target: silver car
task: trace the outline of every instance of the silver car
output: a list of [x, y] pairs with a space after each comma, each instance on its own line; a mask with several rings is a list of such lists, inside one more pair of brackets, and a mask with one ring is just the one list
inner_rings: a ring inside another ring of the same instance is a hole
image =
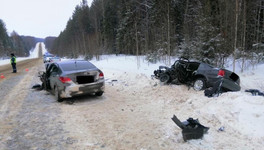
[[93, 93], [98, 96], [102, 96], [104, 92], [105, 86], [104, 76], [103, 72], [91, 63], [87, 61], [83, 60], [69, 60], [67, 61], [57, 62], [51, 63], [47, 66], [46, 67], [46, 72], [42, 75], [43, 85], [45, 89], [52, 92], [55, 96], [58, 102], [62, 102], [63, 97], [64, 98], [68, 98], [79, 95], [89, 94], [93, 94]]

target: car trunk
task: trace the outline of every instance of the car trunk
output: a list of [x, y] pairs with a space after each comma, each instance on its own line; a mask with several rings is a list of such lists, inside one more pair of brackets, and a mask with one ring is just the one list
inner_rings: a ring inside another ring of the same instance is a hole
[[69, 73], [65, 76], [67, 76], [76, 84], [87, 84], [97, 82], [99, 78], [99, 72], [97, 71], [83, 71], [79, 72]]
[[224, 78], [231, 80], [239, 84], [240, 84], [239, 76], [235, 73], [225, 69], [224, 68], [225, 74]]

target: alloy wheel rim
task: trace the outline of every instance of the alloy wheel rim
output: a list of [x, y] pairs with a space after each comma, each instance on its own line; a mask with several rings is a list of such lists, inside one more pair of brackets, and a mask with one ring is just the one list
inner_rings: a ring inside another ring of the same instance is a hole
[[194, 85], [194, 89], [198, 91], [202, 89], [203, 87], [203, 81], [202, 80], [198, 80], [196, 81], [195, 81]]

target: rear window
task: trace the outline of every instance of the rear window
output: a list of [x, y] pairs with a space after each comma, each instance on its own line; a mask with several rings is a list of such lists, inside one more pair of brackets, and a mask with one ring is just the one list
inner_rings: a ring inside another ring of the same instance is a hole
[[84, 70], [96, 68], [92, 63], [85, 61], [78, 61], [74, 62], [76, 61], [70, 61], [72, 62], [64, 63], [60, 64], [60, 65], [62, 69], [62, 70], [67, 71], [82, 70]]

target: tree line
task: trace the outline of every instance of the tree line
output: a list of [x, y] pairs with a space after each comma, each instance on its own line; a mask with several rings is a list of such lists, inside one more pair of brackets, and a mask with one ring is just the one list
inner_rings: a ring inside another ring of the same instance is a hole
[[148, 61], [154, 62], [161, 58], [166, 60], [170, 64], [170, 56], [183, 56], [187, 58], [194, 59], [212, 64], [221, 67], [225, 64], [228, 57], [233, 56], [235, 62], [239, 59], [243, 68], [245, 59], [249, 59], [255, 62], [263, 61], [263, 50], [264, 46], [263, 42], [264, 34], [264, 0], [197, 0], [134, 0], [94, 0], [89, 8], [86, 0], [82, 0], [81, 5], [77, 5], [71, 17], [68, 21], [66, 27], [54, 41], [50, 48], [52, 52], [62, 56], [77, 57], [82, 54], [88, 59], [94, 56], [98, 57], [102, 54], [114, 54], [147, 55]]
[[6, 26], [3, 20], [0, 19], [0, 57], [2, 57], [6, 58], [10, 57], [10, 54], [13, 53], [17, 56], [19, 56], [24, 57], [29, 56], [30, 52], [31, 49], [35, 47], [36, 43], [39, 42], [43, 41], [43, 39], [37, 38], [30, 36], [21, 36], [16, 32], [15, 31], [11, 32], [10, 37], [7, 32]]

